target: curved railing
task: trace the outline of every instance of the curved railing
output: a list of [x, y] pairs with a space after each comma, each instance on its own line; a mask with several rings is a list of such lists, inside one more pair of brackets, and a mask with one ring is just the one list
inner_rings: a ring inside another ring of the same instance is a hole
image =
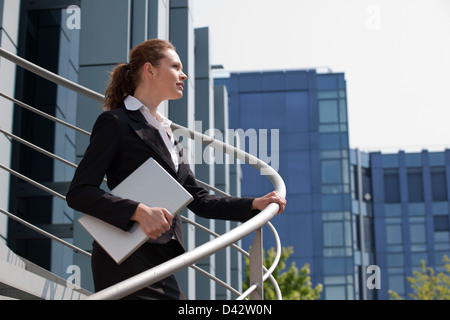
[[[223, 235], [219, 235], [183, 216], [183, 220], [206, 232], [216, 238], [171, 260], [104, 290], [91, 295], [86, 299], [119, 299], [186, 268], [191, 267], [207, 276], [238, 296], [238, 300], [243, 299], [249, 296], [252, 300], [263, 299], [263, 282], [270, 279], [275, 288], [278, 299], [282, 299], [280, 290], [272, 274], [279, 262], [281, 255], [281, 245], [279, 237], [273, 225], [269, 222], [277, 213], [279, 209], [278, 204], [272, 203], [258, 215]], [[196, 266], [195, 263], [208, 257], [229, 246], [237, 250], [250, 259], [250, 287], [242, 294], [222, 281]], [[219, 150], [252, 166], [267, 176], [272, 183], [275, 189], [283, 197], [287, 196], [284, 182], [277, 172], [264, 162], [250, 154], [220, 141], [176, 124], [172, 124], [173, 131], [195, 141], [200, 141], [205, 145]], [[21, 67], [59, 85], [63, 86], [98, 102], [103, 103], [104, 96], [42, 68], [1, 48], [0, 55]], [[262, 229], [264, 225], [268, 226], [275, 238], [277, 253], [274, 261], [269, 269], [264, 268], [262, 261]], [[11, 213], [0, 208], [0, 212], [32, 229], [81, 253], [90, 256], [88, 252], [74, 246], [23, 220]], [[42, 116], [85, 134], [90, 133], [42, 112], [20, 101], [1, 93], [0, 96], [21, 107], [25, 108]], [[22, 139], [0, 128], [0, 132], [10, 139], [26, 145], [46, 155], [76, 168], [76, 165]], [[64, 196], [36, 182], [1, 164], [0, 168], [14, 175], [55, 196], [65, 200]], [[254, 239], [250, 253], [235, 245], [235, 243], [255, 231]], [[223, 195], [227, 194], [203, 182], [197, 181], [203, 186]]]

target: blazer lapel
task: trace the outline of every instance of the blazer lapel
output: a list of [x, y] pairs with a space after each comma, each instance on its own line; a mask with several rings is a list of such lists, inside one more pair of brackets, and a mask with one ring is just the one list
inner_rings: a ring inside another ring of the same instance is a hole
[[173, 174], [177, 175], [170, 153], [167, 148], [158, 130], [151, 125], [147, 123], [144, 117], [139, 110], [135, 111], [127, 111], [129, 118], [133, 121], [130, 121], [130, 125], [139, 137], [150, 147], [173, 172]]

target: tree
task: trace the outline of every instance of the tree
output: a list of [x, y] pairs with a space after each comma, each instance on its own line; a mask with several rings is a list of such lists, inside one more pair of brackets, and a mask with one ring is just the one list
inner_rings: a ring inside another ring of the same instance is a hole
[[[309, 264], [306, 263], [299, 271], [293, 261], [288, 270], [284, 272], [282, 272], [286, 267], [286, 261], [293, 252], [293, 247], [283, 247], [279, 263], [272, 274], [279, 286], [282, 296], [284, 300], [314, 300], [319, 299], [323, 288], [322, 284], [318, 284], [313, 288], [309, 274], [310, 272]], [[264, 300], [273, 300], [277, 299], [275, 290], [270, 280], [264, 281]], [[276, 253], [274, 248], [267, 251], [263, 250], [263, 262], [264, 266], [271, 266], [275, 259]], [[249, 260], [247, 257], [245, 263], [245, 272], [246, 280], [244, 281], [243, 288], [245, 290], [249, 288]]]
[[[413, 271], [413, 276], [407, 278], [408, 281], [411, 287], [414, 291], [414, 293], [409, 294], [410, 298], [416, 300], [450, 300], [450, 259], [446, 254], [443, 259], [444, 267], [445, 272], [440, 272], [436, 274], [435, 270], [431, 267], [427, 267], [424, 260], [421, 260], [421, 267], [420, 271]], [[400, 300], [404, 300], [395, 292], [389, 289], [389, 293], [393, 299]]]

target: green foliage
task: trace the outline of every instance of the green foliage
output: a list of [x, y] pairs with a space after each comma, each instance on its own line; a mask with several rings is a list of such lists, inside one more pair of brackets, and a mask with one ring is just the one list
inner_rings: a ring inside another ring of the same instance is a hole
[[[421, 267], [420, 271], [413, 271], [413, 276], [407, 278], [410, 285], [415, 292], [409, 295], [412, 300], [450, 300], [450, 259], [445, 255], [443, 259], [445, 272], [436, 273], [434, 269], [430, 267], [427, 267], [424, 260], [421, 261]], [[396, 300], [404, 300], [395, 292], [389, 289], [389, 293], [392, 298]]]
[[[319, 299], [323, 288], [321, 284], [319, 284], [313, 288], [309, 274], [310, 274], [309, 264], [305, 264], [299, 271], [293, 262], [288, 269], [283, 272], [286, 268], [286, 261], [293, 252], [293, 247], [283, 247], [281, 253], [280, 262], [272, 274], [279, 286], [282, 296], [284, 300], [314, 300]], [[270, 280], [264, 282], [264, 300], [277, 300], [276, 292]], [[274, 248], [267, 251], [263, 251], [263, 264], [268, 268], [271, 266], [276, 256], [276, 252]], [[246, 259], [245, 273], [246, 279], [243, 285], [244, 290], [248, 289], [249, 285], [249, 260]]]

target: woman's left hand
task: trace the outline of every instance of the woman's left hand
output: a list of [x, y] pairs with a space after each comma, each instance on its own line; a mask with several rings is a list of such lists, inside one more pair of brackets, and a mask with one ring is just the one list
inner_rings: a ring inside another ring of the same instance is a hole
[[252, 205], [252, 209], [264, 210], [270, 203], [276, 203], [278, 204], [280, 208], [277, 214], [281, 214], [284, 210], [286, 205], [286, 199], [282, 198], [278, 193], [277, 191], [274, 191], [262, 197], [254, 199]]

